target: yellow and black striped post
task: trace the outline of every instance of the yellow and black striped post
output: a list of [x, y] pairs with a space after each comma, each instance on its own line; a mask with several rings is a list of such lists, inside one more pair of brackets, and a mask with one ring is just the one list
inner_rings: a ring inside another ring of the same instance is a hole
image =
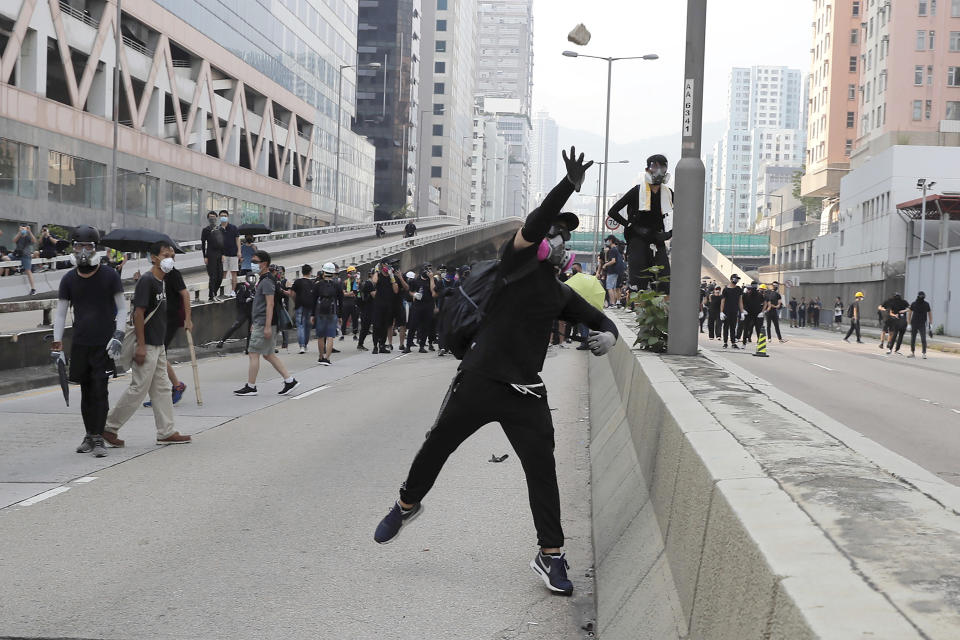
[[760, 332], [757, 337], [757, 346], [756, 351], [753, 355], [757, 357], [769, 357], [766, 350], [767, 346], [767, 339], [764, 333]]

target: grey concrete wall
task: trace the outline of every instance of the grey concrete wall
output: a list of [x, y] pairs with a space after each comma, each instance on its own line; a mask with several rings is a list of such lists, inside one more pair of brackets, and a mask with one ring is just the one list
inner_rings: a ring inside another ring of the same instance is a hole
[[603, 640], [665, 640], [671, 638], [718, 640], [856, 638], [916, 639], [922, 637], [892, 604], [853, 568], [849, 560], [731, 433], [693, 396], [659, 356], [631, 351], [633, 336], [621, 323], [622, 338], [607, 358], [590, 358], [590, 391], [592, 494], [599, 637]]

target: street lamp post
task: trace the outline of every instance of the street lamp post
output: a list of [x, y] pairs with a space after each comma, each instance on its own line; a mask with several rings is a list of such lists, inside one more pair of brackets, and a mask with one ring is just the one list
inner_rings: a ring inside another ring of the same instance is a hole
[[[608, 63], [607, 93], [606, 102], [605, 136], [604, 147], [602, 202], [606, 203], [607, 185], [607, 171], [609, 144], [610, 110], [611, 100], [612, 66], [613, 62], [620, 60], [631, 60], [635, 59], [646, 60], [655, 60], [660, 57], [656, 54], [647, 54], [642, 56], [620, 57], [605, 57], [580, 54], [576, 51], [562, 51], [563, 56], [576, 58], [581, 57], [603, 60]], [[599, 231], [600, 220], [598, 215], [594, 232], [594, 239], [593, 254], [594, 256], [598, 253], [597, 239]]]
[[606, 205], [606, 199], [605, 194], [601, 197], [601, 175], [605, 175], [605, 167], [609, 164], [628, 164], [630, 160], [619, 160], [621, 161], [598, 162], [594, 163], [603, 167], [598, 173], [596, 212], [596, 218], [593, 231], [593, 253], [592, 260], [595, 261], [598, 251], [598, 230], [600, 227], [600, 222], [604, 217], [604, 212]]
[[383, 65], [376, 63], [349, 65], [340, 65], [339, 70], [338, 82], [337, 115], [337, 132], [336, 147], [335, 170], [335, 192], [334, 196], [335, 202], [334, 206], [333, 227], [337, 226], [339, 210], [340, 161], [342, 122], [341, 101], [342, 103], [342, 78], [343, 70], [347, 68], [356, 68], [379, 69]]
[[[936, 183], [925, 178], [920, 178], [917, 182], [917, 187], [922, 190], [921, 213], [920, 245], [918, 259], [918, 280], [919, 286], [922, 286], [922, 281], [923, 265], [922, 256], [925, 246], [925, 238], [927, 194], [928, 189], [932, 188]], [[911, 245], [912, 243], [912, 235], [911, 237]]]
[[706, 17], [707, 0], [687, 0], [686, 42], [681, 142], [681, 158], [676, 167], [676, 193], [673, 233], [671, 248], [670, 312], [668, 319], [668, 353], [676, 355], [696, 355], [698, 350], [698, 322], [696, 310], [699, 302], [700, 269], [702, 264], [703, 212], [705, 169], [701, 156], [702, 114]]

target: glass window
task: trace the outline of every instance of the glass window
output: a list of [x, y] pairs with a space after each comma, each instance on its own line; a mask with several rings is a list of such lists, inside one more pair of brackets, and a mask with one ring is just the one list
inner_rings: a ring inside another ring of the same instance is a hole
[[856, 44], [858, 43], [859, 35], [859, 30], [857, 29], [852, 29], [850, 33], [850, 43], [852, 44]]
[[913, 120], [918, 121], [922, 119], [922, 100], [914, 100], [912, 104], [913, 104], [913, 115], [912, 113]]
[[927, 0], [918, 0], [918, 16], [927, 16]]
[[431, 169], [431, 178], [441, 178], [442, 176], [442, 168], [438, 166], [432, 166]]
[[444, 40], [438, 40], [436, 41], [435, 42], [435, 51], [438, 52], [446, 52], [446, 41]]
[[854, 73], [857, 71], [857, 56], [849, 56], [849, 72]]
[[445, 62], [435, 62], [435, 73], [445, 73]]
[[440, 10], [446, 10], [448, 5], [447, 0], [437, 0], [437, 9]]
[[236, 211], [236, 198], [231, 197], [213, 192], [208, 192], [207, 195], [206, 211], [214, 211], [227, 210], [230, 214], [234, 214]]
[[433, 93], [436, 95], [440, 95], [445, 94], [445, 83], [434, 83]]
[[441, 124], [435, 124], [433, 125], [432, 126], [432, 135], [435, 136], [443, 136], [443, 125]]
[[854, 0], [852, 4], [852, 15], [855, 16], [859, 16], [860, 14], [860, 1], [858, 0]]
[[434, 104], [433, 105], [433, 115], [443, 115], [444, 113], [444, 104], [440, 103], [436, 103]]
[[950, 33], [949, 50], [952, 52], [956, 52], [960, 51], [960, 31], [951, 31]]
[[926, 35], [926, 30], [918, 30], [916, 33], [916, 50], [921, 51], [925, 49]]
[[157, 194], [159, 179], [145, 174], [122, 169], [118, 169], [117, 192], [117, 205], [120, 210], [130, 214], [147, 217], [157, 217]]
[[269, 212], [269, 228], [273, 230], [286, 230], [289, 228], [291, 212], [284, 210], [280, 210], [271, 208]]
[[241, 200], [239, 204], [240, 224], [261, 223], [266, 222], [266, 206], [251, 202]]
[[935, 48], [935, 31], [931, 30], [930, 32], [929, 30], [929, 47], [928, 45], [929, 50], [934, 50]]
[[848, 87], [848, 100], [855, 100], [856, 96], [856, 86], [853, 84], [849, 84]]
[[169, 181], [166, 184], [166, 193], [165, 214], [167, 219], [176, 222], [186, 224], [200, 224], [200, 207], [201, 189]]
[[16, 194], [31, 198], [36, 197], [37, 158], [38, 152], [37, 147], [0, 138], [0, 193]]
[[855, 121], [855, 115], [853, 111], [848, 111], [846, 119], [846, 128], [853, 128]]
[[54, 151], [48, 151], [48, 199], [52, 201], [99, 209], [104, 207], [104, 180], [106, 165], [71, 156]]
[[437, 20], [436, 23], [436, 31], [441, 32], [446, 31], [447, 29], [447, 21], [445, 20]]
[[960, 17], [960, 0], [951, 0], [951, 17]]
[[914, 73], [914, 85], [922, 85], [923, 81], [923, 65], [916, 65]]
[[442, 145], [432, 145], [431, 152], [431, 157], [442, 157], [443, 153], [442, 152], [443, 150]]
[[946, 112], [945, 119], [950, 120], [960, 120], [960, 101], [948, 101], [946, 104]]
[[954, 87], [960, 86], [960, 67], [948, 67], [948, 74], [947, 85]]

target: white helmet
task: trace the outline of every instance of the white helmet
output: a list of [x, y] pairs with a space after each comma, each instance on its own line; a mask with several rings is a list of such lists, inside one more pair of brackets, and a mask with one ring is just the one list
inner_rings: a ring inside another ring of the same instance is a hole
[[322, 267], [322, 272], [326, 274], [336, 274], [337, 269], [335, 264], [331, 262], [326, 262]]

